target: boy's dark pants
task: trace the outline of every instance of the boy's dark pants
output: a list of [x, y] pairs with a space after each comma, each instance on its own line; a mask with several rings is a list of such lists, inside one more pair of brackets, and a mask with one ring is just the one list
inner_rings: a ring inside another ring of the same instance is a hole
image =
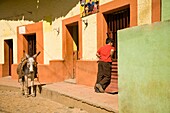
[[105, 62], [99, 61], [98, 64], [98, 71], [96, 84], [98, 83], [103, 87], [104, 91], [110, 83], [111, 79], [111, 62]]

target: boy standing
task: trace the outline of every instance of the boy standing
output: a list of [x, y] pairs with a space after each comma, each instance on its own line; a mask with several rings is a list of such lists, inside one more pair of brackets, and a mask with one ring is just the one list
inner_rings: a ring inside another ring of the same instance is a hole
[[99, 49], [96, 54], [96, 55], [99, 59], [98, 64], [98, 71], [96, 83], [94, 88], [95, 90], [95, 92], [100, 93], [104, 93], [104, 91], [110, 83], [111, 79], [111, 70], [112, 58], [114, 51], [115, 48], [113, 46], [113, 39], [109, 38], [107, 38], [106, 41], [106, 45], [100, 48]]

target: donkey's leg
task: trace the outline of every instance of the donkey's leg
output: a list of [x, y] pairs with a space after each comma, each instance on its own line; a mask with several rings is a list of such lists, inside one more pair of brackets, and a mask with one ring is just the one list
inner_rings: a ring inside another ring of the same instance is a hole
[[20, 80], [21, 86], [21, 90], [23, 96], [24, 94], [24, 78], [23, 76]]
[[34, 73], [32, 73], [31, 78], [31, 95], [34, 96], [35, 96], [34, 81]]
[[25, 87], [25, 97], [28, 97], [28, 76], [27, 75], [23, 76], [25, 77], [25, 85], [24, 83]]
[[34, 80], [31, 80], [31, 95], [34, 96], [35, 96], [34, 84]]

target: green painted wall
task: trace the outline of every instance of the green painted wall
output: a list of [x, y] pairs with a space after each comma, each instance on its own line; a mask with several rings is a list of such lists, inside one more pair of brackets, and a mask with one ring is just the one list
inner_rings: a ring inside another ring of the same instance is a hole
[[170, 22], [166, 21], [165, 22], [152, 24], [153, 25], [148, 25], [140, 26], [122, 30], [118, 32], [118, 72], [119, 76], [118, 80], [119, 90], [119, 113], [170, 113]]
[[170, 0], [162, 0], [162, 12], [161, 10], [162, 14], [162, 21], [169, 20], [170, 20]]

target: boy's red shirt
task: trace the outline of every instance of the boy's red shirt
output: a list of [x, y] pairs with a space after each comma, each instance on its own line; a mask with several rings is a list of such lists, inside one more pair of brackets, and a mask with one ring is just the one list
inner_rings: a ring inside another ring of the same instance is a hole
[[116, 49], [110, 45], [106, 45], [100, 48], [99, 49], [97, 52], [100, 56], [100, 57], [99, 61], [108, 62], [112, 62], [110, 53], [112, 48], [114, 50]]

